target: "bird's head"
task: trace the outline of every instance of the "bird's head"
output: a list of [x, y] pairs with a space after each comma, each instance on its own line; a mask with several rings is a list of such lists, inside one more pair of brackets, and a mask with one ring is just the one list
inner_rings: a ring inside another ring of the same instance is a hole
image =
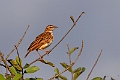
[[45, 30], [46, 31], [52, 31], [56, 28], [59, 28], [56, 26], [52, 25], [48, 25]]

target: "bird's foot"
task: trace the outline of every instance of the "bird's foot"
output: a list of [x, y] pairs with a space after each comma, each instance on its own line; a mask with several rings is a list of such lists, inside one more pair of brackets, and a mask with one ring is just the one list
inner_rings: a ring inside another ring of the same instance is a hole
[[43, 59], [43, 55], [42, 57], [38, 51], [37, 51], [40, 57], [40, 61], [41, 60]]
[[40, 60], [43, 60], [43, 56], [40, 56]]
[[46, 49], [46, 53], [49, 57], [49, 52], [51, 51], [47, 50]]

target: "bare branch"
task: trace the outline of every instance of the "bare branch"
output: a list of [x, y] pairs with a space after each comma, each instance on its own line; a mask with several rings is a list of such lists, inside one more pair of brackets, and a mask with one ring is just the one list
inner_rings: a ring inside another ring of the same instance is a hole
[[82, 53], [82, 52], [84, 45], [84, 41], [82, 39], [82, 45], [79, 53], [74, 62], [75, 64], [76, 62]]
[[68, 48], [68, 53], [67, 51], [68, 55], [70, 64], [71, 64], [71, 56], [70, 51], [69, 44], [66, 44], [66, 45]]
[[19, 59], [19, 63], [20, 61], [20, 56], [17, 48], [16, 45], [14, 45], [17, 52], [18, 57]]
[[[17, 42], [16, 46], [17, 48], [22, 41], [27, 31], [30, 26], [29, 24], [28, 26], [22, 37], [18, 43]], [[6, 61], [8, 58], [16, 48], [14, 46], [14, 48], [6, 57]]]
[[35, 60], [28, 64], [31, 65], [36, 62], [39, 61], [39, 58]]
[[102, 50], [101, 50], [99, 55], [92, 68], [89, 74], [88, 75], [86, 80], [88, 80], [92, 72], [98, 61], [102, 53]]
[[4, 66], [2, 67], [6, 68], [6, 66], [0, 63], [0, 66]]
[[[46, 56], [47, 55], [57, 46], [59, 45], [57, 44], [61, 44], [60, 43], [68, 34], [75, 26], [79, 19], [81, 18], [82, 14], [86, 13], [84, 12], [82, 12], [77, 19], [73, 24], [72, 26], [68, 31], [62, 38], [52, 49], [48, 51], [48, 53], [43, 54], [42, 57]], [[39, 58], [37, 58], [37, 59], [32, 62], [39, 60], [41, 59]]]
[[[68, 55], [70, 64], [72, 63], [71, 58], [70, 49], [69, 44], [66, 44], [66, 45], [68, 48], [68, 53], [67, 51]], [[71, 77], [72, 79], [70, 80], [73, 80], [73, 72], [71, 72]], [[72, 65], [71, 68], [72, 70]]]

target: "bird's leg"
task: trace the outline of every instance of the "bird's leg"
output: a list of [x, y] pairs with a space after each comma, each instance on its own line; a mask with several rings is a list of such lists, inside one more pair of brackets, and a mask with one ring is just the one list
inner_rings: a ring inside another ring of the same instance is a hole
[[41, 56], [38, 50], [36, 50], [38, 53], [40, 57], [40, 60], [42, 60], [43, 56]]
[[49, 52], [49, 50], [42, 49], [42, 51], [46, 52], [47, 56]]

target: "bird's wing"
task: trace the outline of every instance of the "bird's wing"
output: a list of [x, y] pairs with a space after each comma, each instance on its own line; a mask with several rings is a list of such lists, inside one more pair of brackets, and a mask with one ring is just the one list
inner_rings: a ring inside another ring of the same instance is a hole
[[35, 40], [31, 43], [28, 49], [28, 51], [32, 51], [38, 49], [39, 44], [37, 44], [43, 40], [43, 37], [41, 37], [45, 34], [43, 33], [39, 35], [38, 35]]
[[50, 39], [53, 39], [53, 37], [50, 32], [45, 32], [37, 36], [35, 40], [31, 43], [28, 49], [29, 52], [40, 48], [40, 47], [46, 43], [49, 43]]

